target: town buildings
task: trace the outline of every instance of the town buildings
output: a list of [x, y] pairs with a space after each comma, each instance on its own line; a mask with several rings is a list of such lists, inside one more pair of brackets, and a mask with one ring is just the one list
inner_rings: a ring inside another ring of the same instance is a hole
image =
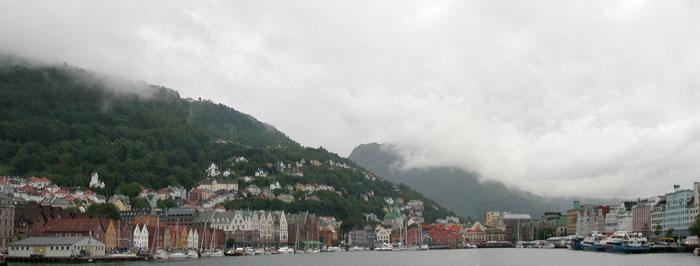
[[532, 219], [529, 214], [515, 214], [507, 213], [503, 215], [503, 222], [505, 226], [505, 239], [514, 243], [518, 241], [522, 241], [527, 239], [531, 239], [532, 232], [529, 230], [524, 230], [523, 226]]
[[49, 258], [64, 258], [80, 256], [105, 256], [105, 245], [95, 238], [88, 236], [72, 236], [70, 237], [33, 237], [15, 242], [10, 245], [8, 252], [9, 257], [19, 257], [26, 258], [38, 256]]
[[689, 235], [688, 228], [693, 219], [697, 214], [694, 199], [694, 191], [689, 189], [681, 189], [677, 186], [674, 191], [666, 194], [666, 200], [664, 210], [664, 216], [662, 226], [662, 230], [666, 231], [670, 229], [674, 230], [672, 235], [684, 237]]
[[0, 250], [7, 250], [8, 246], [13, 239], [15, 230], [14, 226], [15, 218], [15, 207], [13, 203], [12, 195], [8, 193], [0, 193]]

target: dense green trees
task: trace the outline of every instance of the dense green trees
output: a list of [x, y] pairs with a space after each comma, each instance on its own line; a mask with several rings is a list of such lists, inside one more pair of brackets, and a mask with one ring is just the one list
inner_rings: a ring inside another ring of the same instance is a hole
[[97, 216], [102, 217], [110, 218], [116, 220], [120, 219], [120, 213], [119, 211], [113, 204], [109, 203], [103, 203], [101, 204], [94, 204], [89, 206], [86, 212], [89, 215], [97, 217]]
[[[106, 185], [105, 194], [120, 193], [131, 197], [132, 208], [148, 207], [148, 201], [134, 198], [141, 192], [141, 186], [157, 189], [170, 185], [180, 185], [191, 189], [205, 174], [205, 169], [212, 163], [235, 172], [236, 176], [253, 175], [257, 168], [265, 168], [283, 185], [316, 183], [334, 186], [337, 192], [317, 192], [320, 201], [306, 200], [298, 193], [296, 202], [288, 203], [250, 199], [226, 203], [228, 208], [239, 208], [285, 210], [293, 212], [306, 210], [325, 215], [332, 215], [347, 221], [344, 225], [349, 226], [362, 221], [362, 213], [375, 213], [382, 217], [385, 197], [423, 200], [426, 204], [425, 216], [428, 221], [453, 214], [404, 185], [396, 185], [387, 181], [366, 179], [364, 171], [348, 160], [323, 149], [302, 147], [274, 128], [234, 109], [207, 101], [181, 99], [176, 91], [165, 88], [109, 79], [70, 67], [28, 67], [4, 63], [0, 55], [0, 175], [45, 176], [61, 186], [87, 187], [91, 173], [97, 171]], [[303, 177], [291, 176], [276, 172], [276, 168], [267, 163], [294, 162], [302, 159], [323, 161], [323, 167], [305, 166]], [[96, 214], [114, 215], [113, 206], [104, 204], [93, 207], [89, 211]], [[332, 168], [326, 163], [331, 160], [348, 164], [353, 168]], [[244, 155], [249, 162], [232, 163], [231, 158]], [[258, 179], [254, 183], [265, 187], [271, 183], [272, 179]], [[175, 202], [161, 201], [159, 207], [172, 207]], [[362, 199], [364, 194], [374, 194], [368, 200]]]

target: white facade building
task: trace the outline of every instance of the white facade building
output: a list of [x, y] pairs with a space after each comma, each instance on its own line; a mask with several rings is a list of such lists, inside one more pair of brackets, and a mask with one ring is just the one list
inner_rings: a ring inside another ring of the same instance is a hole
[[96, 257], [105, 255], [105, 244], [90, 236], [75, 236], [73, 237], [32, 237], [15, 242], [9, 245], [8, 254], [11, 257], [17, 257], [26, 258], [39, 256], [49, 258], [63, 258], [79, 256], [89, 256]]
[[95, 188], [104, 189], [105, 187], [105, 183], [99, 180], [99, 176], [97, 172], [93, 172], [93, 173], [91, 176], [91, 180], [89, 186], [91, 188]]
[[139, 250], [147, 250], [149, 249], [149, 245], [148, 241], [149, 237], [149, 232], [147, 227], [145, 224], [141, 227], [137, 224], [134, 230], [132, 239], [133, 247], [133, 248]]

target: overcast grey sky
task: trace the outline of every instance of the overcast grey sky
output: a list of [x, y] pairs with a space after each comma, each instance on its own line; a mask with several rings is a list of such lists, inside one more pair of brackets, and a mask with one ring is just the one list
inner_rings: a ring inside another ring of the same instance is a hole
[[360, 142], [392, 142], [417, 155], [411, 156], [410, 166], [456, 166], [480, 172], [483, 176], [545, 195], [644, 196], [666, 192], [676, 183], [686, 187], [700, 179], [700, 20], [700, 1], [561, 1], [289, 1], [0, 1], [0, 51], [49, 62], [59, 62], [175, 88], [185, 97], [200, 97], [227, 104], [273, 125], [306, 146], [322, 146], [345, 156]]

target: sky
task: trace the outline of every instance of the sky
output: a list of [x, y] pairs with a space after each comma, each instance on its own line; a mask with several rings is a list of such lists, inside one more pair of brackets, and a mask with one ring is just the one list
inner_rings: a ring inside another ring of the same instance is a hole
[[546, 196], [648, 196], [669, 192], [675, 183], [687, 188], [700, 179], [700, 40], [700, 1], [593, 0], [579, 1], [556, 0], [528, 1], [475, 0], [471, 1], [240, 1], [0, 1], [0, 51], [50, 63], [62, 62], [92, 70], [174, 88], [184, 97], [209, 99], [223, 103], [273, 125], [305, 146], [324, 147], [346, 157], [356, 145], [369, 142], [393, 143], [409, 156], [407, 167], [451, 166], [481, 173], [485, 179], [496, 180]]

